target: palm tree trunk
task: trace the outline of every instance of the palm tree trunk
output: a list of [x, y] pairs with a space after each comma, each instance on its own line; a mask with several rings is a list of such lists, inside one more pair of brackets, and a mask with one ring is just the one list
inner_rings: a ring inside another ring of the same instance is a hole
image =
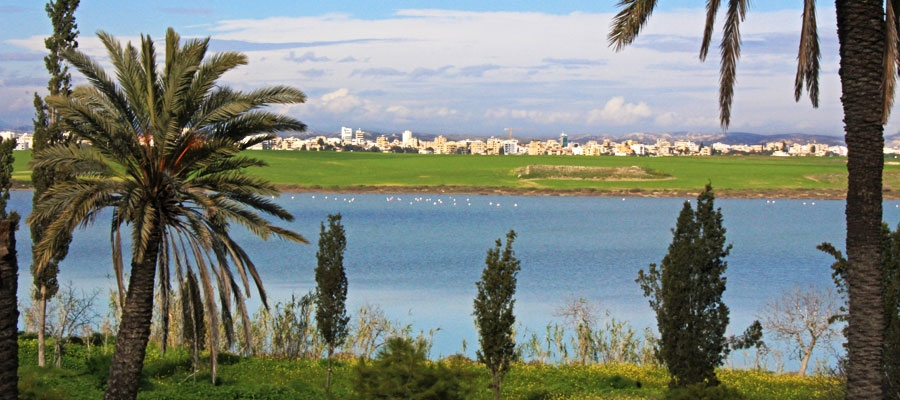
[[46, 326], [46, 317], [47, 301], [45, 293], [46, 293], [46, 286], [42, 285], [40, 290], [41, 298], [39, 301], [39, 314], [38, 333], [38, 367], [45, 367], [46, 363], [45, 351], [46, 343], [46, 338], [45, 334]]
[[104, 399], [136, 399], [147, 345], [149, 340], [154, 299], [155, 274], [159, 243], [159, 225], [152, 228], [146, 252], [143, 261], [133, 261], [127, 294], [117, 337]]
[[849, 303], [847, 391], [847, 399], [881, 399], [882, 395], [880, 368], [882, 364], [883, 318], [880, 249], [880, 233], [882, 217], [882, 186], [883, 156], [882, 93], [885, 26], [883, 0], [836, 0], [838, 34], [840, 46], [840, 70], [846, 139], [848, 150], [848, 189], [846, 205]]
[[18, 398], [17, 383], [18, 356], [17, 327], [18, 323], [17, 290], [18, 269], [15, 246], [15, 239], [16, 221], [6, 220], [0, 220], [0, 399], [14, 399]]

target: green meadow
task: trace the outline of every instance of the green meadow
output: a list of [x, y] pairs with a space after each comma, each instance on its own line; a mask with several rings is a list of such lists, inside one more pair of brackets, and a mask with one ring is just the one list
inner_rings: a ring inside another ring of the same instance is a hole
[[[781, 157], [759, 156], [671, 157], [636, 157], [435, 155], [346, 152], [271, 151], [247, 151], [247, 155], [264, 160], [270, 167], [254, 169], [251, 173], [264, 177], [288, 190], [403, 190], [506, 191], [528, 194], [593, 194], [684, 195], [696, 192], [710, 181], [721, 196], [842, 197], [846, 186], [846, 157]], [[884, 174], [885, 195], [889, 198], [900, 195], [900, 163], [887, 161]], [[16, 151], [14, 180], [30, 182], [30, 151]]]
[[[199, 373], [193, 375], [189, 350], [179, 347], [171, 348], [164, 357], [153, 343], [148, 348], [138, 399], [347, 399], [356, 397], [353, 389], [354, 371], [359, 361], [352, 358], [337, 361], [334, 370], [333, 392], [330, 397], [324, 390], [325, 360], [297, 359], [285, 360], [257, 357], [243, 357], [224, 353], [219, 355], [219, 370], [216, 385], [212, 385], [208, 367], [208, 353], [204, 353]], [[513, 364], [503, 383], [504, 399], [623, 399], [666, 399], [668, 376], [664, 368], [611, 362], [602, 364], [578, 365]], [[66, 349], [61, 368], [36, 366], [36, 340], [31, 338], [20, 338], [20, 399], [96, 399], [102, 397], [109, 364], [111, 349], [100, 345], [89, 349], [82, 345], [70, 344]], [[723, 384], [740, 392], [749, 400], [827, 400], [843, 398], [843, 382], [839, 378], [821, 375], [803, 377], [758, 370], [736, 370], [724, 368], [717, 373]], [[453, 372], [467, 376], [465, 384], [470, 400], [491, 399], [489, 371], [483, 366], [469, 359], [449, 357], [441, 362]]]

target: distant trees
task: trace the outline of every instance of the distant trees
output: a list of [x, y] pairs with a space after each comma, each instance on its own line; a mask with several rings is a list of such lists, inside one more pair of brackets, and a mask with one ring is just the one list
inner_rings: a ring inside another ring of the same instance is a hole
[[651, 308], [656, 312], [659, 334], [659, 356], [671, 375], [670, 387], [684, 387], [696, 384], [719, 385], [714, 369], [723, 363], [727, 350], [727, 341], [724, 335], [729, 321], [729, 309], [721, 299], [726, 287], [725, 271], [728, 263], [723, 260], [729, 253], [732, 245], [725, 245], [725, 230], [721, 210], [714, 208], [714, 195], [709, 183], [698, 197], [696, 212], [691, 207], [690, 202], [686, 201], [678, 218], [670, 246], [659, 267], [652, 263], [647, 272], [640, 270], [636, 281], [649, 299]]
[[491, 385], [495, 400], [500, 399], [502, 377], [508, 372], [510, 363], [516, 359], [514, 332], [515, 318], [513, 311], [518, 273], [520, 269], [520, 260], [516, 258], [512, 246], [517, 234], [511, 229], [506, 236], [506, 245], [501, 249], [502, 242], [498, 238], [494, 248], [488, 250], [481, 280], [476, 283], [477, 295], [474, 301], [474, 314], [479, 337], [480, 348], [476, 353], [479, 362], [484, 363], [491, 373]]
[[343, 264], [343, 257], [346, 246], [345, 232], [341, 222], [341, 214], [328, 215], [328, 230], [322, 222], [320, 228], [319, 249], [316, 254], [317, 264], [315, 271], [315, 277], [317, 285], [316, 296], [316, 318], [317, 328], [326, 345], [328, 364], [326, 382], [326, 390], [330, 392], [330, 387], [332, 372], [332, 358], [334, 349], [342, 345], [348, 334], [347, 324], [349, 320], [346, 309], [347, 288], [348, 284]]

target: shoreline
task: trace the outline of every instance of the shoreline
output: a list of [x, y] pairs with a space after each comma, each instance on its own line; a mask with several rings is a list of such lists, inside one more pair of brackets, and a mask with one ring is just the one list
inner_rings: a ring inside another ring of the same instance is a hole
[[[275, 187], [282, 193], [330, 193], [353, 194], [395, 194], [399, 193], [422, 194], [457, 194], [480, 195], [515, 196], [597, 197], [632, 197], [655, 198], [695, 198], [701, 190], [662, 189], [658, 190], [638, 189], [597, 189], [593, 188], [569, 189], [518, 188], [474, 186], [382, 186], [366, 185], [341, 187], [306, 186], [294, 184], [276, 184]], [[717, 198], [746, 199], [793, 199], [816, 200], [846, 200], [846, 189], [719, 189], [713, 188]], [[10, 190], [32, 190], [32, 185], [19, 181], [14, 181]], [[900, 200], [900, 192], [883, 191], [883, 200]]]
[[[616, 197], [679, 198], [695, 198], [701, 191], [670, 189], [655, 190], [639, 189], [596, 189], [592, 188], [574, 189], [553, 189], [453, 186], [365, 186], [331, 187], [292, 185], [275, 185], [283, 193], [330, 193], [363, 194], [393, 194], [400, 193], [423, 194], [457, 194], [480, 195], [525, 196], [549, 196]], [[752, 190], [717, 189], [713, 188], [717, 198], [754, 199], [798, 199], [821, 200], [846, 200], [846, 189], [774, 189]], [[900, 200], [900, 193], [884, 192], [883, 196], [884, 200]]]

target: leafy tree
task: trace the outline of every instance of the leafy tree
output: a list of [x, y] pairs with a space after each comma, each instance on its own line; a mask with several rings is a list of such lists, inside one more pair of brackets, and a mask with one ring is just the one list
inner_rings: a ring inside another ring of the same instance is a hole
[[477, 359], [489, 369], [492, 381], [491, 386], [495, 400], [500, 398], [502, 378], [508, 370], [510, 363], [516, 359], [514, 331], [515, 317], [513, 312], [517, 279], [517, 275], [520, 269], [520, 260], [516, 258], [512, 246], [517, 234], [511, 229], [506, 236], [506, 245], [501, 249], [502, 242], [498, 238], [494, 248], [488, 250], [484, 268], [480, 281], [476, 282], [477, 295], [474, 301], [474, 314], [479, 337], [480, 350], [477, 351]]
[[17, 333], [18, 319], [17, 288], [18, 268], [15, 244], [15, 232], [18, 228], [19, 216], [16, 212], [8, 212], [6, 208], [8, 199], [14, 160], [12, 152], [17, 142], [13, 139], [0, 142], [0, 399], [16, 399], [18, 395], [18, 338]]
[[[849, 296], [848, 352], [849, 362], [847, 385], [847, 397], [857, 399], [881, 399], [881, 371], [884, 324], [880, 276], [881, 258], [879, 241], [882, 217], [883, 132], [893, 104], [900, 60], [900, 21], [897, 13], [898, 3], [893, 0], [835, 0], [839, 44], [841, 89], [848, 157], [848, 185], [846, 206], [848, 267], [846, 279]], [[721, 56], [720, 79], [720, 121], [726, 129], [729, 123], [737, 63], [740, 55], [740, 24], [745, 17], [750, 0], [729, 0], [720, 49]], [[798, 54], [798, 65], [795, 83], [795, 99], [799, 101], [805, 86], [814, 107], [818, 106], [818, 82], [820, 51], [818, 42], [815, 0], [803, 0], [802, 23]], [[622, 8], [614, 19], [608, 38], [609, 44], [619, 50], [632, 43], [646, 24], [656, 5], [657, 0], [621, 0], [619, 4]], [[700, 60], [706, 58], [721, 0], [706, 0], [707, 17], [700, 52]]]
[[[35, 155], [35, 167], [61, 168], [79, 172], [76, 181], [59, 182], [43, 194], [28, 221], [47, 221], [43, 239], [37, 243], [36, 264], [43, 265], [53, 257], [53, 250], [80, 225], [93, 223], [104, 208], [112, 208], [111, 231], [114, 270], [123, 307], [105, 398], [112, 399], [136, 397], [149, 336], [154, 303], [154, 287], [158, 282], [160, 293], [171, 293], [172, 266], [179, 286], [186, 270], [196, 272], [203, 292], [213, 381], [215, 377], [220, 318], [229, 344], [234, 340], [232, 305], [244, 322], [245, 336], [250, 338], [245, 299], [252, 278], [265, 306], [266, 296], [254, 264], [228, 233], [235, 222], [262, 238], [276, 237], [305, 244], [303, 236], [278, 226], [256, 213], [261, 212], [281, 220], [293, 220], [292, 215], [269, 199], [279, 192], [270, 182], [244, 173], [246, 168], [265, 165], [260, 161], [240, 154], [244, 149], [272, 138], [277, 131], [306, 129], [300, 121], [266, 111], [270, 104], [302, 103], [306, 97], [296, 88], [277, 86], [242, 92], [215, 83], [223, 74], [248, 61], [241, 53], [223, 52], [207, 58], [209, 39], [182, 40], [174, 30], [168, 29], [165, 40], [165, 64], [157, 65], [155, 42], [148, 36], [142, 36], [138, 48], [129, 43], [124, 47], [112, 36], [102, 31], [97, 35], [107, 49], [117, 82], [98, 63], [80, 51], [68, 50], [61, 55], [85, 76], [90, 85], [76, 88], [70, 95], [50, 96], [47, 104], [58, 112], [65, 126], [87, 146], [55, 145]], [[125, 293], [121, 232], [126, 225], [131, 237], [130, 279]], [[169, 295], [160, 296], [160, 308], [168, 310]], [[162, 323], [169, 324], [166, 311]]]
[[729, 321], [729, 310], [722, 299], [726, 286], [725, 271], [728, 263], [723, 260], [730, 253], [731, 245], [725, 245], [725, 230], [720, 209], [714, 209], [714, 194], [709, 183], [698, 197], [696, 212], [691, 207], [690, 202], [686, 201], [678, 218], [670, 246], [659, 267], [655, 264], [650, 265], [648, 272], [640, 271], [636, 282], [640, 284], [645, 296], [649, 297], [651, 308], [656, 312], [660, 341], [659, 355], [671, 375], [670, 387], [683, 387], [702, 383], [712, 387], [719, 383], [714, 369], [722, 364], [728, 349], [724, 334]]
[[427, 362], [427, 343], [421, 339], [415, 340], [403, 337], [394, 337], [389, 339], [370, 365], [364, 358], [355, 366], [353, 385], [358, 399], [421, 399], [447, 400], [471, 398], [472, 389], [464, 383], [472, 381], [474, 377], [462, 369], [440, 363], [432, 364]]
[[[76, 40], [78, 33], [74, 14], [79, 4], [79, 0], [58, 0], [49, 2], [44, 6], [53, 27], [53, 34], [43, 42], [50, 53], [44, 58], [45, 66], [49, 74], [48, 89], [50, 96], [71, 94], [71, 75], [61, 56], [64, 51], [77, 48], [78, 44]], [[51, 258], [45, 265], [31, 264], [31, 271], [33, 278], [33, 299], [39, 303], [38, 328], [38, 363], [41, 367], [45, 366], [45, 340], [47, 303], [59, 290], [58, 278], [58, 263], [64, 259], [68, 251], [69, 241], [60, 241]], [[65, 143], [67, 139], [57, 111], [45, 105], [42, 98], [35, 93], [34, 104], [36, 111], [34, 122], [33, 151], [39, 153], [49, 146]], [[32, 183], [34, 190], [32, 198], [33, 207], [45, 191], [56, 182], [71, 179], [71, 174], [63, 170], [35, 166], [32, 170]], [[45, 227], [44, 221], [36, 221], [30, 224], [32, 243], [41, 241]]]
[[346, 246], [345, 232], [341, 222], [341, 214], [328, 215], [328, 227], [327, 231], [323, 222], [320, 227], [319, 249], [316, 254], [317, 262], [315, 277], [317, 285], [316, 300], [316, 321], [318, 330], [326, 344], [328, 364], [326, 383], [326, 391], [330, 391], [330, 387], [332, 372], [332, 357], [335, 348], [341, 346], [347, 337], [348, 331], [347, 324], [349, 320], [346, 310], [346, 301], [348, 284], [343, 264], [343, 256]]
[[[882, 224], [881, 252], [882, 256], [883, 311], [884, 325], [884, 342], [882, 358], [883, 366], [881, 374], [883, 378], [882, 386], [885, 399], [900, 397], [900, 225], [893, 233], [887, 224]], [[847, 259], [831, 243], [823, 243], [816, 247], [835, 258], [835, 262], [831, 267], [833, 271], [832, 275], [839, 294], [846, 295], [848, 291], [847, 279], [848, 271]], [[834, 318], [846, 322], [848, 318], [846, 305], [841, 305], [840, 310], [841, 314]], [[849, 334], [845, 328], [844, 335]]]

